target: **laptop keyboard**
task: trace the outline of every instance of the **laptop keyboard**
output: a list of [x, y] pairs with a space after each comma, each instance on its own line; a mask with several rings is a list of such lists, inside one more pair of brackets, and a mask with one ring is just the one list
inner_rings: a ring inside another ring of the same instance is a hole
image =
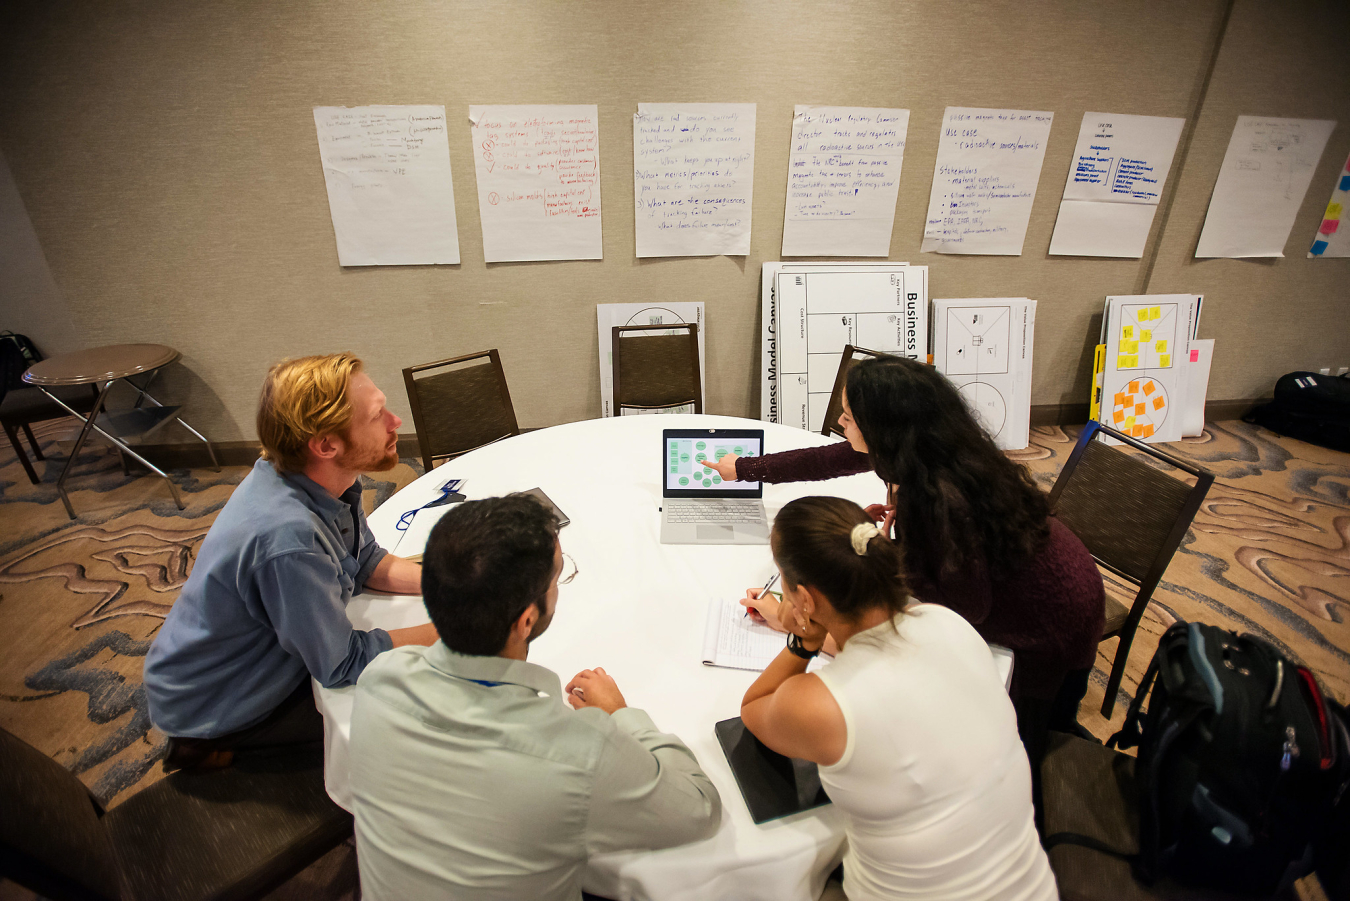
[[758, 504], [748, 504], [732, 501], [720, 502], [714, 501], [680, 502], [666, 499], [667, 522], [678, 523], [709, 523], [730, 525], [741, 524], [751, 525], [763, 522]]

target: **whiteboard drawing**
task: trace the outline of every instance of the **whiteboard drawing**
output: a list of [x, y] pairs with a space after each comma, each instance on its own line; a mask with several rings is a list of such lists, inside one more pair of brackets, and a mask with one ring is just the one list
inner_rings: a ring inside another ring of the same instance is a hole
[[972, 413], [1001, 449], [1023, 449], [1029, 444], [1030, 386], [1036, 301], [1023, 298], [987, 298], [983, 299], [938, 299], [934, 301], [934, 364], [955, 386]]
[[1169, 414], [1186, 408], [1189, 356], [1198, 321], [1202, 298], [1197, 295], [1143, 295], [1107, 297], [1103, 318], [1103, 341], [1106, 351], [1102, 382], [1102, 402], [1098, 416], [1101, 422], [1129, 436], [1149, 443], [1174, 441], [1182, 438], [1182, 416]]
[[[707, 385], [704, 375], [706, 358], [705, 345], [706, 333], [703, 302], [676, 302], [659, 305], [651, 304], [611, 304], [597, 305], [597, 324], [598, 332], [602, 418], [614, 415], [613, 400], [612, 327], [626, 325], [697, 324], [700, 366], [700, 389]], [[625, 409], [623, 415], [654, 413], [693, 413], [694, 409], [692, 403], [678, 407], [656, 410]], [[670, 335], [678, 332], [661, 329], [649, 331], [645, 335]]]
[[766, 263], [763, 272], [764, 366], [761, 418], [820, 432], [845, 345], [927, 360], [927, 268], [898, 263]]

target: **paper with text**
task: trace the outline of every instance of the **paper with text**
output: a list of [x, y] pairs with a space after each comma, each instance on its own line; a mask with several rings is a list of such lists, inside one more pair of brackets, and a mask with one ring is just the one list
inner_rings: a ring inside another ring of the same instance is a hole
[[1052, 112], [948, 107], [944, 116], [921, 251], [960, 254], [1020, 255], [1053, 119]]
[[1134, 258], [1142, 257], [1153, 217], [1166, 181], [1185, 119], [1090, 112], [1084, 114], [1049, 252], [1053, 255], [1077, 255]]
[[1195, 254], [1196, 258], [1231, 257], [1283, 257], [1283, 249], [1335, 121], [1239, 116], [1217, 179]]
[[894, 109], [797, 105], [794, 112], [782, 249], [783, 256], [826, 255], [888, 257], [910, 111]]
[[458, 264], [460, 260], [444, 106], [430, 105], [383, 105], [356, 107], [313, 107], [313, 111], [340, 266], [442, 264]]
[[485, 259], [489, 262], [582, 259], [599, 259], [603, 257], [597, 105], [514, 105], [510, 106], [473, 106], [469, 107]]
[[691, 104], [640, 103], [634, 118], [634, 178], [636, 253], [637, 257], [747, 255], [750, 247], [756, 104], [695, 103]]
[[1343, 258], [1350, 257], [1350, 226], [1342, 227], [1343, 220], [1350, 219], [1346, 214], [1350, 207], [1350, 158], [1347, 158], [1334, 186], [1331, 198], [1324, 212], [1315, 238], [1308, 254], [1309, 257]]

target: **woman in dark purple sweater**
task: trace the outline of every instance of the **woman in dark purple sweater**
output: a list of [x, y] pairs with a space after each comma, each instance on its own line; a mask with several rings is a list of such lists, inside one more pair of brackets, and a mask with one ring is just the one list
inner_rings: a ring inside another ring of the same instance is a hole
[[1104, 624], [1103, 581], [1082, 541], [1051, 515], [1047, 498], [1024, 467], [1007, 459], [975, 420], [951, 383], [930, 366], [898, 357], [862, 361], [850, 371], [840, 421], [848, 442], [751, 458], [724, 457], [717, 465], [724, 479], [775, 482], [826, 479], [872, 470], [890, 486], [887, 504], [868, 508], [905, 550], [907, 575], [917, 598], [949, 607], [963, 615], [988, 642], [1008, 647], [1016, 653], [1012, 693], [1029, 752], [1046, 726], [1072, 731]]

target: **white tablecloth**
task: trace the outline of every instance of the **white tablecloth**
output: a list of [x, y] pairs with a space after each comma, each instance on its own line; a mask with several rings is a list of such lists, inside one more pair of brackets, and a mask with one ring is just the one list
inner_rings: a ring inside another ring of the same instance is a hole
[[[831, 439], [785, 426], [718, 416], [661, 415], [620, 417], [579, 422], [529, 433], [483, 448], [433, 470], [391, 498], [369, 517], [372, 529], [384, 547], [394, 548], [398, 516], [429, 501], [449, 477], [465, 477], [468, 498], [481, 498], [539, 486], [572, 520], [560, 535], [562, 547], [579, 564], [578, 578], [562, 589], [551, 628], [531, 646], [530, 661], [553, 669], [565, 683], [580, 669], [602, 666], [615, 678], [629, 704], [647, 711], [660, 729], [676, 734], [692, 749], [722, 796], [724, 813], [719, 833], [707, 841], [663, 851], [610, 854], [591, 859], [585, 882], [587, 890], [616, 899], [772, 899], [778, 901], [815, 901], [829, 870], [842, 855], [843, 818], [831, 805], [759, 826], [752, 821], [712, 729], [715, 722], [739, 715], [740, 700], [756, 674], [700, 664], [707, 604], [715, 598], [740, 597], [747, 587], [761, 585], [774, 570], [768, 546], [667, 546], [659, 543], [663, 428], [764, 428], [766, 453], [829, 443]], [[346, 809], [351, 807], [347, 748], [353, 689], [326, 690], [316, 685], [316, 699], [326, 723], [326, 778], [329, 795]], [[790, 500], [813, 494], [841, 495], [864, 505], [884, 502], [884, 485], [868, 473], [834, 480], [765, 487], [764, 500], [770, 519]], [[397, 628], [429, 621], [419, 597], [357, 596], [347, 610], [357, 628]], [[421, 547], [398, 547], [399, 555], [420, 554]]]

